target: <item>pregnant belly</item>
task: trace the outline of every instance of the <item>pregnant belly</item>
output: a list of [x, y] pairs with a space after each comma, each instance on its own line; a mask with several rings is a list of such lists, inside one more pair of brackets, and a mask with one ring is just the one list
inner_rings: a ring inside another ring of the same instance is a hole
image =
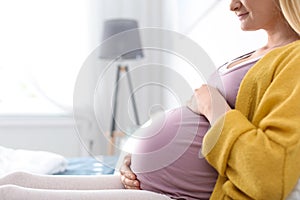
[[132, 154], [132, 169], [137, 175], [141, 183], [141, 188], [147, 190], [163, 193], [175, 198], [202, 199], [209, 198], [214, 186], [217, 176], [215, 171], [199, 153], [201, 148], [202, 140], [209, 127], [208, 121], [204, 117], [194, 113], [185, 107], [182, 107], [162, 114], [152, 119], [151, 125], [141, 128], [134, 134], [136, 139], [134, 146], [134, 150]]

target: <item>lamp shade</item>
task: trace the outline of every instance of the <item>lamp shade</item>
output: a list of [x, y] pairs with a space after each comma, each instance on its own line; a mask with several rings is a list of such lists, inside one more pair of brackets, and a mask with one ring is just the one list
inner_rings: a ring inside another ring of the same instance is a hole
[[104, 26], [102, 38], [102, 43], [100, 47], [100, 58], [105, 59], [114, 59], [118, 58], [125, 59], [137, 59], [143, 57], [143, 52], [141, 46], [141, 42], [138, 28], [138, 24], [136, 20], [128, 19], [112, 19], [104, 22]]

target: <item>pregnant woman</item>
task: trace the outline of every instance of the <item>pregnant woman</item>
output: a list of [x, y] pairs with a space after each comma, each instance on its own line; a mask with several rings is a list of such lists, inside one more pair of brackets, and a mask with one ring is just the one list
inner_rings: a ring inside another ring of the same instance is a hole
[[[230, 8], [238, 15], [243, 30], [253, 30], [264, 29], [268, 35], [268, 41], [265, 46], [232, 61], [219, 68], [209, 81], [209, 86], [205, 85], [197, 90], [188, 107], [184, 107], [169, 111], [153, 120], [151, 126], [142, 128], [136, 134], [142, 136], [137, 143], [131, 162], [126, 163], [122, 171], [122, 183], [127, 188], [144, 190], [116, 190], [114, 176], [45, 176], [23, 173], [16, 173], [0, 178], [0, 198], [12, 200], [16, 199], [31, 200], [52, 199], [61, 200], [140, 199], [217, 199], [285, 199], [300, 177], [300, 136], [299, 132], [300, 110], [299, 100], [300, 96], [300, 70], [299, 66], [300, 54], [300, 43], [299, 39], [300, 27], [300, 0], [231, 0]], [[205, 159], [199, 153], [202, 147]], [[132, 167], [136, 175], [128, 168]], [[121, 188], [120, 179], [117, 184]]]

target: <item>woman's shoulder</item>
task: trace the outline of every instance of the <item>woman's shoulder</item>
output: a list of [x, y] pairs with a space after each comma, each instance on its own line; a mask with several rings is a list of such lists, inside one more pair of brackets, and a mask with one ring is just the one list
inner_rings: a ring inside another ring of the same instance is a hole
[[271, 51], [267, 54], [266, 55], [270, 54], [277, 55], [287, 54], [296, 53], [295, 55], [296, 55], [300, 56], [298, 52], [300, 52], [300, 40], [297, 40], [288, 44], [277, 48]]
[[274, 64], [284, 63], [283, 62], [284, 60], [285, 66], [287, 63], [294, 62], [298, 62], [299, 64], [300, 54], [300, 40], [298, 40], [281, 47], [279, 47], [269, 52], [265, 55], [263, 57], [261, 60], [263, 62], [271, 62]]
[[254, 72], [254, 74], [263, 74], [265, 77], [267, 73], [268, 74], [273, 77], [279, 75], [282, 70], [286, 70], [293, 71], [296, 73], [300, 72], [300, 40], [296, 40], [298, 41], [293, 42], [281, 47], [279, 47], [269, 52], [262, 57], [249, 72]]

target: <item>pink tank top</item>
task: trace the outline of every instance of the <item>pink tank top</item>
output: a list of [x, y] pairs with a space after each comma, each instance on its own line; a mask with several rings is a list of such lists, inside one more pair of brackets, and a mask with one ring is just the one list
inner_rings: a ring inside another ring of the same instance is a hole
[[[210, 125], [204, 116], [195, 114], [186, 107], [181, 107], [154, 117], [150, 126], [142, 126], [134, 135], [139, 137], [137, 141], [134, 145], [135, 149], [132, 155], [132, 163], [131, 168], [136, 173], [141, 185], [142, 189], [161, 193], [175, 199], [209, 199], [214, 187], [218, 174], [199, 153], [201, 148], [202, 140]], [[227, 70], [226, 64], [218, 69], [211, 77], [209, 84], [219, 89], [230, 105], [234, 107], [237, 93], [241, 81], [248, 70], [259, 59], [255, 59], [238, 65]]]

